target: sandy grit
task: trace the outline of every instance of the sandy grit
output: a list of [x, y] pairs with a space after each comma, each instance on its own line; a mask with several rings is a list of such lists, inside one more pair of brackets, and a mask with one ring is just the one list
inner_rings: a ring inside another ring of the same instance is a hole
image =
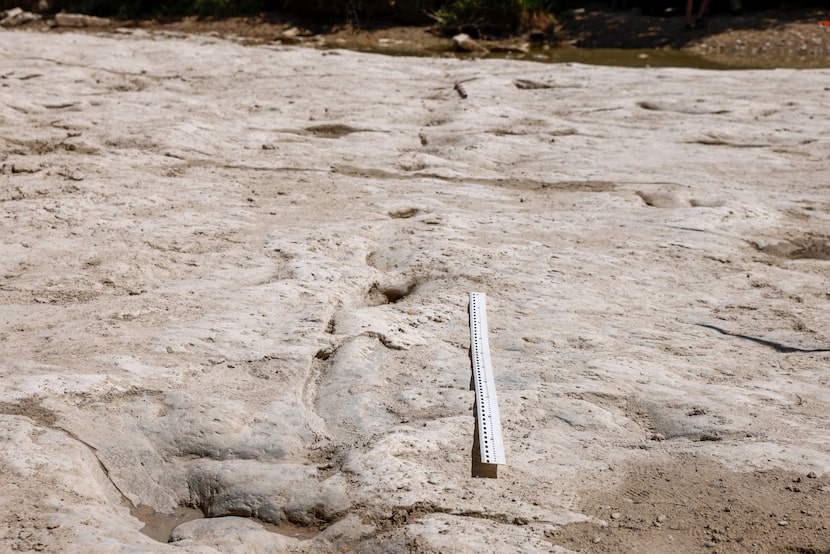
[[[1, 550], [63, 552], [827, 552], [830, 547], [830, 122], [830, 70], [712, 72], [684, 69], [627, 69], [488, 60], [412, 59], [267, 45], [247, 46], [210, 37], [171, 37], [137, 30], [109, 36], [0, 31], [0, 404]], [[508, 463], [494, 480], [470, 478], [473, 423], [466, 307], [469, 291], [485, 292]], [[452, 90], [456, 80], [465, 81], [466, 101]]]

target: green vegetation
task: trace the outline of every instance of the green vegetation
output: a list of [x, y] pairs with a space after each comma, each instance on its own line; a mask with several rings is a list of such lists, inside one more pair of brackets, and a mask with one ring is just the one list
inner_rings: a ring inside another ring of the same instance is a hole
[[249, 15], [262, 12], [267, 2], [260, 0], [175, 0], [171, 2], [161, 2], [150, 0], [58, 0], [53, 3], [53, 7], [58, 11], [76, 12], [92, 15], [116, 17], [128, 19], [133, 18], [153, 16], [166, 16], [170, 17], [194, 15], [205, 17], [225, 17], [237, 15]]
[[452, 0], [435, 12], [434, 16], [440, 26], [448, 30], [462, 30], [486, 34], [500, 34], [513, 32], [527, 25], [531, 20], [539, 20], [541, 16], [549, 16], [562, 8], [557, 0]]
[[[175, 0], [171, 1], [151, 0], [47, 0], [48, 12], [63, 11], [126, 19], [149, 17], [161, 17], [172, 18], [186, 16], [214, 17], [245, 16], [260, 14], [279, 14], [305, 17], [320, 24], [350, 21], [357, 25], [382, 22], [401, 24], [434, 22], [448, 34], [461, 31], [476, 35], [504, 35], [531, 28], [543, 29], [553, 22], [553, 16], [565, 9], [584, 7], [588, 0]], [[745, 4], [753, 9], [768, 9], [778, 7], [822, 7], [827, 0], [748, 0]], [[31, 11], [40, 11], [43, 7], [43, 0], [0, 0], [0, 8], [7, 9], [18, 6]], [[683, 0], [629, 0], [629, 6], [682, 6]], [[606, 1], [610, 8], [611, 0]]]
[[[277, 13], [313, 18], [318, 22], [349, 21], [360, 23], [372, 21], [394, 21], [398, 23], [423, 23], [436, 22], [448, 32], [463, 30], [473, 33], [500, 34], [513, 32], [541, 14], [551, 14], [562, 8], [561, 0], [175, 0], [171, 1], [149, 0], [50, 0], [48, 12], [63, 11], [126, 19], [146, 17], [174, 17], [189, 16], [212, 17], [247, 16], [265, 13]], [[0, 6], [4, 9], [17, 6], [36, 11], [39, 0], [0, 0]]]
[[477, 27], [496, 24], [511, 27], [516, 26], [521, 17], [521, 0], [455, 0], [435, 13], [436, 19], [440, 25], [449, 28], [462, 28], [472, 26]]

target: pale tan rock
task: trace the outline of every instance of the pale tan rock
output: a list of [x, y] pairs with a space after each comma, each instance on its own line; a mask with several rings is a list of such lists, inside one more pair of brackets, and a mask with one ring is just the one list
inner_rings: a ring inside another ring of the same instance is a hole
[[41, 15], [26, 11], [18, 7], [4, 11], [0, 17], [0, 26], [5, 27], [15, 27], [32, 21], [41, 20]]
[[[830, 71], [702, 71], [678, 68], [632, 69], [480, 59], [402, 58], [154, 34], [22, 33], [0, 32], [0, 137], [5, 137], [0, 192], [0, 474], [0, 505], [9, 549], [78, 552], [227, 552], [239, 548], [304, 552], [562, 552], [631, 537], [619, 551], [666, 551], [650, 541], [670, 525], [674, 544], [694, 544], [694, 514], [774, 551], [783, 530], [817, 533], [818, 513], [830, 461], [826, 386], [828, 239], [830, 124], [824, 114]], [[487, 293], [490, 346], [508, 459], [495, 480], [471, 478], [473, 420], [467, 303], [471, 290]], [[210, 517], [183, 524], [170, 544], [149, 540], [130, 508], [144, 505], [165, 514], [181, 506], [200, 506]], [[781, 485], [806, 474], [816, 476], [796, 494]], [[730, 513], [713, 503], [712, 489], [729, 499]], [[463, 82], [471, 96], [460, 103], [452, 83]], [[644, 522], [642, 534], [619, 526], [628, 520]], [[756, 518], [760, 509], [779, 518]], [[579, 532], [583, 542], [562, 539]]]
[[487, 48], [480, 44], [465, 33], [457, 34], [452, 38], [453, 48], [458, 51], [474, 53], [482, 53], [487, 52]]
[[110, 25], [110, 20], [107, 18], [71, 13], [64, 13], [63, 12], [55, 14], [54, 19], [56, 25], [62, 27], [104, 27]]

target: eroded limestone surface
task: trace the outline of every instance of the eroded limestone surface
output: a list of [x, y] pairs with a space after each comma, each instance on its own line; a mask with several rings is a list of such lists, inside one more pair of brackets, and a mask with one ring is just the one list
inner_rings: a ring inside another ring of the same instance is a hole
[[[653, 551], [684, 543], [692, 553], [716, 542], [750, 550], [828, 548], [822, 526], [830, 509], [830, 395], [828, 391], [830, 194], [830, 72], [789, 70], [729, 72], [549, 65], [492, 60], [409, 59], [126, 32], [108, 37], [2, 31], [0, 35], [0, 414], [3, 548], [71, 552], [418, 552]], [[508, 460], [496, 480], [470, 478], [473, 419], [468, 352], [467, 293], [487, 293], [491, 345]], [[172, 514], [186, 506], [207, 516], [177, 525], [166, 546], [142, 533], [141, 513]], [[752, 482], [760, 497], [745, 499]], [[466, 100], [452, 89], [463, 81]]]

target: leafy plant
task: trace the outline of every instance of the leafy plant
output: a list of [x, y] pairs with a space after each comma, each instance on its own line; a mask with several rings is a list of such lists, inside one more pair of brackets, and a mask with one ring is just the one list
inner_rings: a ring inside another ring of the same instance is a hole
[[559, 0], [452, 0], [432, 15], [440, 27], [444, 28], [448, 32], [463, 31], [481, 35], [492, 34], [505, 34], [514, 32], [532, 17], [542, 14], [551, 14], [559, 9]]
[[516, 31], [533, 15], [556, 12], [562, 4], [582, 0], [175, 0], [166, 2], [161, 0], [51, 0], [51, 11], [79, 12], [94, 15], [128, 18], [155, 16], [178, 16], [191, 15], [220, 17], [268, 12], [282, 12], [313, 17], [318, 20], [359, 20], [391, 17], [395, 20], [409, 19], [413, 20], [427, 12], [448, 32], [464, 30], [473, 34], [504, 34]]
[[435, 18], [440, 26], [450, 31], [461, 30], [477, 34], [481, 31], [498, 31], [502, 28], [506, 29], [515, 28], [520, 21], [521, 7], [521, 0], [453, 0], [447, 5], [435, 12]]

